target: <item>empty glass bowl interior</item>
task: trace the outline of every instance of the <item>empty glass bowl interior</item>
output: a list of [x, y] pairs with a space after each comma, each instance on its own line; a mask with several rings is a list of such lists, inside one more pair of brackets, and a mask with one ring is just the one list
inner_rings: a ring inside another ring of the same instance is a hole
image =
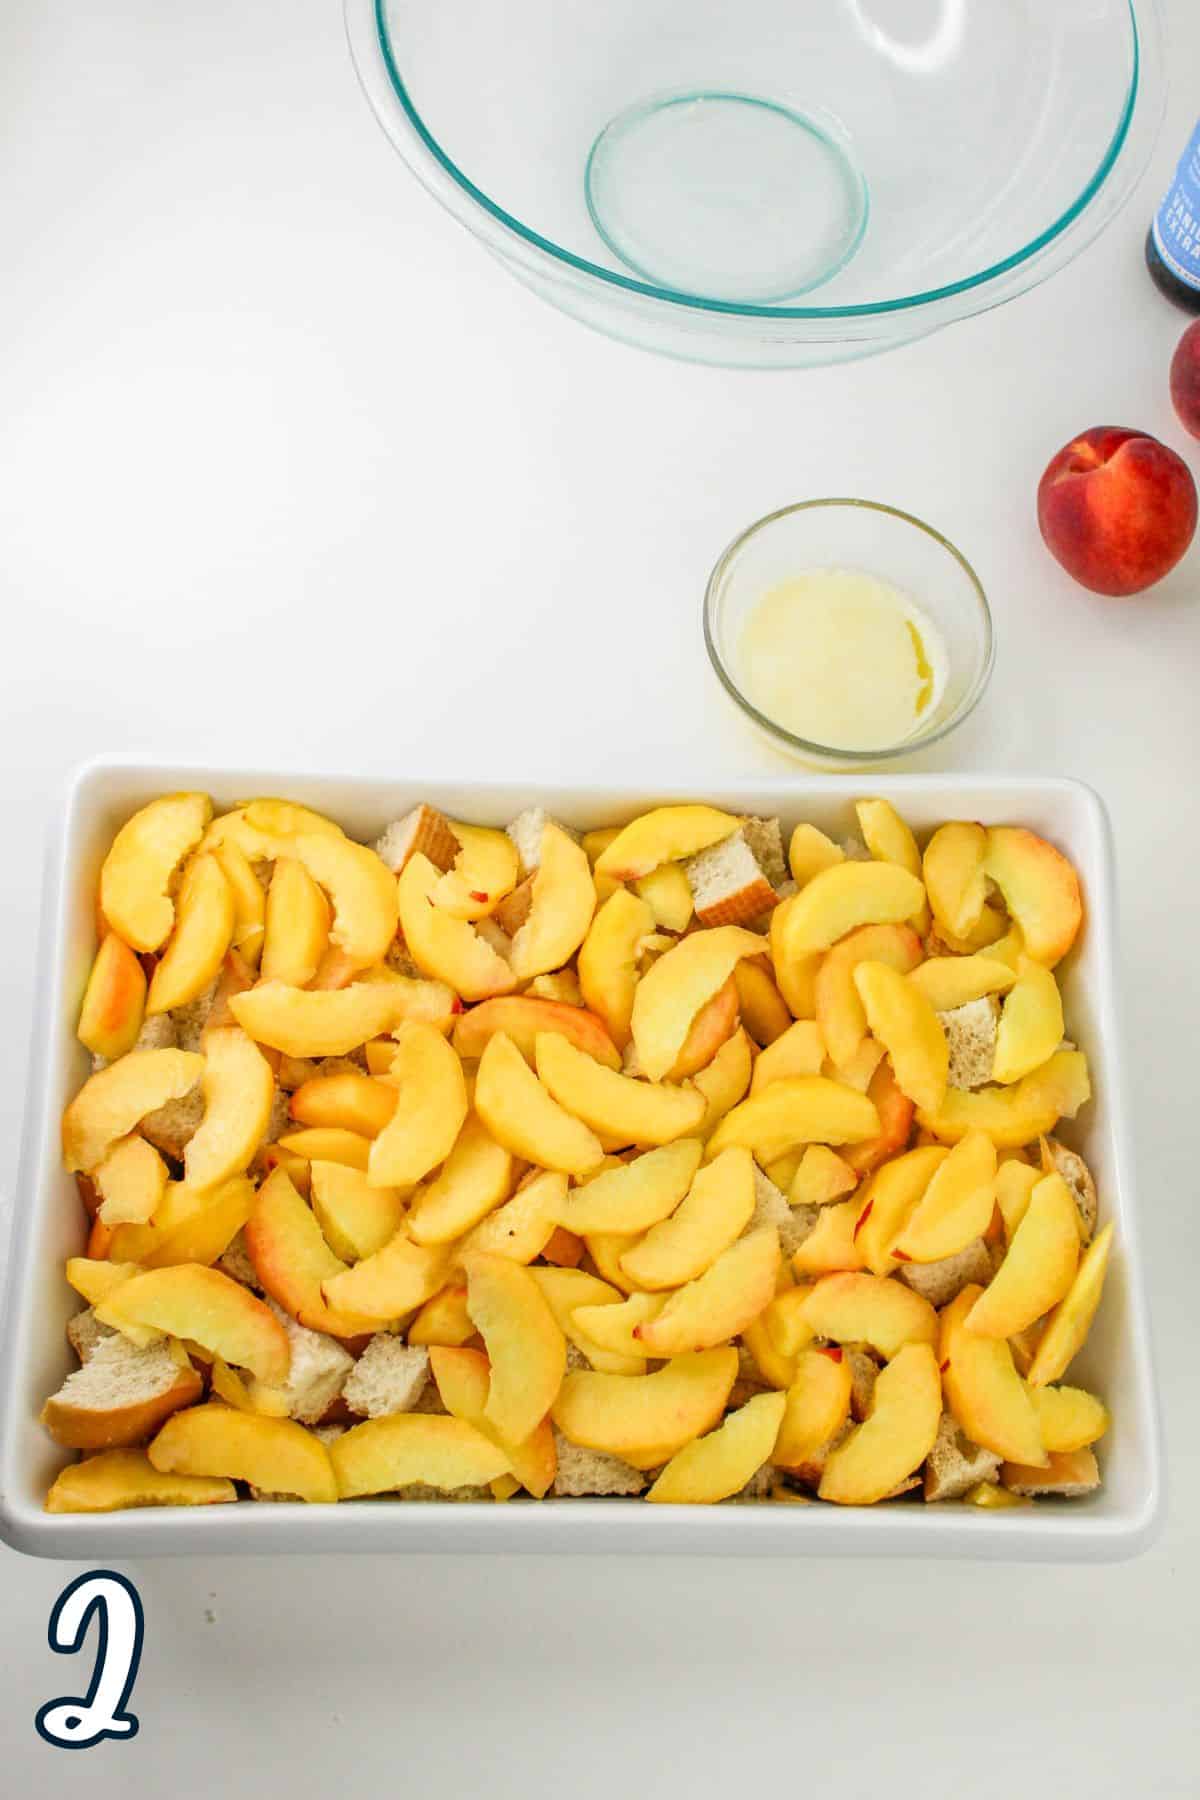
[[833, 0], [807, 6], [784, 0], [525, 0], [517, 12], [482, 0], [345, 0], [352, 47], [367, 93], [394, 143], [435, 195], [545, 296], [618, 334], [643, 339], [656, 327], [662, 348], [703, 355], [711, 338], [864, 352], [1007, 297], [1063, 261], [1110, 217], [1153, 141], [1162, 97], [1153, 0]]

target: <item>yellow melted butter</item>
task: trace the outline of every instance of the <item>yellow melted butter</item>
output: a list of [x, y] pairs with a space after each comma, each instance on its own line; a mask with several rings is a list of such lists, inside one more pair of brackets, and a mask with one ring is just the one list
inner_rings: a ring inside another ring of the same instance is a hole
[[801, 738], [836, 749], [869, 750], [902, 743], [925, 721], [939, 700], [945, 679], [946, 651], [938, 631], [910, 597], [891, 584], [862, 570], [832, 568], [803, 572], [769, 589], [748, 613], [739, 644], [739, 674], [746, 696], [761, 713]]

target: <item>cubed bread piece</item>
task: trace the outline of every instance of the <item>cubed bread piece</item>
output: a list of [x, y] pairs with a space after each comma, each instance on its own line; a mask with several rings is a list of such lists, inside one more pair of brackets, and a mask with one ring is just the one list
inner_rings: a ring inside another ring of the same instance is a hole
[[567, 1373], [579, 1370], [586, 1371], [591, 1370], [592, 1364], [582, 1351], [573, 1343], [568, 1341], [566, 1347], [566, 1358], [565, 1369]]
[[430, 1360], [427, 1348], [406, 1346], [394, 1335], [379, 1332], [371, 1340], [342, 1389], [342, 1397], [352, 1413], [375, 1418], [414, 1410], [428, 1381]]
[[552, 1493], [561, 1497], [636, 1495], [644, 1491], [648, 1480], [647, 1475], [628, 1464], [617, 1456], [576, 1446], [555, 1428], [553, 1433], [558, 1464]]
[[1072, 1194], [1084, 1229], [1086, 1242], [1090, 1240], [1094, 1234], [1098, 1216], [1098, 1197], [1093, 1177], [1083, 1158], [1054, 1138], [1048, 1138], [1046, 1142], [1055, 1167]]
[[542, 836], [546, 822], [554, 823], [578, 843], [580, 834], [551, 817], [541, 806], [524, 809], [506, 828], [507, 833], [517, 849], [521, 876], [526, 877], [536, 871], [540, 864]]
[[743, 821], [742, 832], [766, 879], [777, 893], [789, 879], [789, 874], [779, 817], [750, 817]]
[[860, 837], [852, 834], [840, 841], [840, 847], [846, 860], [869, 862], [874, 860], [872, 853]]
[[399, 930], [385, 957], [386, 966], [410, 979], [424, 979], [423, 973], [413, 958]]
[[187, 1145], [203, 1121], [205, 1105], [201, 1083], [197, 1082], [187, 1095], [167, 1103], [146, 1116], [141, 1123], [141, 1133], [156, 1149], [177, 1162], [182, 1162]]
[[103, 1341], [115, 1335], [114, 1329], [99, 1322], [93, 1307], [87, 1307], [73, 1316], [67, 1326], [67, 1337], [81, 1364], [86, 1364]]
[[202, 1050], [202, 1034], [212, 1010], [220, 979], [218, 975], [201, 994], [185, 1005], [172, 1009], [169, 1015], [175, 1029], [175, 1043], [177, 1047], [189, 1052], [197, 1053]]
[[1089, 1447], [1066, 1453], [1051, 1453], [1047, 1468], [1028, 1467], [1006, 1462], [1001, 1467], [1002, 1484], [1016, 1494], [1032, 1497], [1047, 1496], [1070, 1499], [1083, 1497], [1097, 1489], [1102, 1484], [1095, 1454]]
[[[751, 827], [757, 828], [755, 835], [767, 858], [773, 858], [776, 850], [782, 871], [782, 852], [777, 821], [749, 820], [729, 836], [689, 859], [684, 866], [692, 892], [697, 921], [704, 926], [744, 925], [763, 916], [777, 904], [779, 896], [752, 844]], [[773, 824], [776, 843], [772, 843], [770, 828]]]
[[509, 938], [514, 937], [528, 919], [532, 906], [533, 877], [527, 877], [508, 894], [498, 901], [490, 916], [496, 925]]
[[190, 1364], [180, 1365], [164, 1340], [140, 1350], [118, 1333], [96, 1344], [84, 1365], [68, 1377], [58, 1392], [45, 1403], [40, 1420], [58, 1442], [72, 1449], [95, 1451], [145, 1442], [172, 1412], [201, 1398], [202, 1380]]
[[967, 1284], [978, 1283], [985, 1287], [992, 1278], [993, 1265], [987, 1244], [981, 1236], [953, 1255], [931, 1263], [901, 1263], [898, 1273], [908, 1286], [938, 1309], [950, 1303]]
[[414, 854], [422, 853], [443, 873], [451, 868], [461, 846], [445, 816], [434, 808], [422, 803], [401, 818], [389, 824], [374, 846], [376, 853], [390, 870], [399, 875]]
[[851, 1414], [854, 1420], [861, 1422], [869, 1415], [874, 1401], [875, 1386], [879, 1371], [879, 1366], [867, 1351], [847, 1346], [842, 1353], [851, 1375]]
[[782, 1253], [789, 1259], [816, 1227], [819, 1214], [819, 1208], [804, 1205], [792, 1207], [784, 1195], [756, 1164], [754, 1168], [755, 1194], [755, 1209], [743, 1235], [769, 1225], [777, 1227]]
[[938, 1015], [946, 1036], [949, 1052], [948, 1080], [951, 1089], [972, 1090], [981, 1087], [991, 1080], [997, 1040], [1000, 1004], [994, 995], [989, 995]]
[[287, 1399], [289, 1416], [305, 1424], [313, 1424], [320, 1420], [333, 1402], [342, 1392], [355, 1366], [353, 1357], [334, 1338], [307, 1328], [297, 1322], [271, 1298], [266, 1302], [287, 1334], [290, 1353], [289, 1373], [282, 1389]]
[[958, 1499], [977, 1483], [994, 1480], [1001, 1460], [997, 1455], [973, 1442], [963, 1432], [949, 1412], [943, 1412], [935, 1441], [927, 1457], [924, 1473], [924, 1497], [927, 1502]]
[[790, 1478], [814, 1489], [819, 1486], [826, 1462], [829, 1456], [846, 1438], [855, 1427], [854, 1422], [848, 1418], [828, 1441], [811, 1454], [803, 1463], [789, 1467], [788, 1474]]
[[762, 1502], [771, 1498], [777, 1482], [777, 1474], [772, 1463], [768, 1460], [753, 1474], [742, 1488], [719, 1504], [737, 1505]]
[[256, 1291], [262, 1291], [258, 1275], [247, 1248], [243, 1230], [239, 1230], [217, 1261], [216, 1267], [232, 1279]]

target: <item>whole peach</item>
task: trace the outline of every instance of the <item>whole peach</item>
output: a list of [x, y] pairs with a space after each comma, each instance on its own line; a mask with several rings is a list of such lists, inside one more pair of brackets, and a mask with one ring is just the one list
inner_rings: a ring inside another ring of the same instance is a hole
[[1170, 372], [1170, 387], [1172, 400], [1177, 414], [1184, 427], [1192, 436], [1200, 438], [1200, 320], [1196, 320], [1184, 333], [1173, 356]]
[[1046, 546], [1072, 577], [1094, 593], [1122, 597], [1138, 593], [1164, 577], [1182, 558], [1196, 531], [1198, 506], [1196, 486], [1188, 467], [1175, 452], [1147, 434], [1120, 427], [1095, 427], [1084, 432], [1056, 454], [1040, 480], [1037, 501], [1039, 526]]

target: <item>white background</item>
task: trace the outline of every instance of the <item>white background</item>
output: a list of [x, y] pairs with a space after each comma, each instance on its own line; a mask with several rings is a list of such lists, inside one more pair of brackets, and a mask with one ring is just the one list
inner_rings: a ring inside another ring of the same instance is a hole
[[1154, 293], [1140, 263], [1140, 237], [1200, 104], [1200, 19], [1192, 0], [1171, 0], [1176, 84], [1166, 130], [1144, 186], [1107, 236], [1053, 283], [1019, 302], [881, 360], [811, 373], [738, 374], [674, 365], [594, 337], [515, 286], [406, 176], [371, 119], [350, 70], [337, 0], [208, 0], [191, 8], [147, 0], [6, 0], [0, 14], [0, 570], [6, 631], [0, 685], [4, 803], [0, 1185], [14, 1189], [44, 831], [66, 770], [95, 751], [126, 748], [205, 760], [385, 771], [688, 779], [761, 770], [772, 758], [726, 711], [702, 659], [698, 604], [708, 566], [737, 528], [780, 502], [830, 491], [882, 498], [930, 519], [966, 549], [991, 593], [1000, 644], [995, 679], [977, 721], [920, 765], [1080, 774], [1104, 793], [1118, 834], [1139, 1167], [1172, 1486], [1170, 1521], [1157, 1549], [1127, 1566], [1059, 1569], [906, 1563], [311, 1560], [138, 1565], [148, 1624], [137, 1743], [68, 1756], [34, 1738], [32, 1713], [82, 1673], [45, 1647], [50, 1604], [73, 1569], [0, 1552], [0, 1785], [6, 1793], [305, 1795], [406, 1788], [437, 1796], [650, 1793], [743, 1794], [774, 1780], [843, 1795], [1194, 1796], [1200, 1554], [1195, 1356], [1200, 680], [1200, 551], [1152, 596], [1126, 603], [1089, 599], [1042, 550], [1032, 514], [1036, 477], [1061, 441], [1096, 422], [1140, 425], [1200, 461], [1169, 410], [1166, 365], [1184, 320]]

